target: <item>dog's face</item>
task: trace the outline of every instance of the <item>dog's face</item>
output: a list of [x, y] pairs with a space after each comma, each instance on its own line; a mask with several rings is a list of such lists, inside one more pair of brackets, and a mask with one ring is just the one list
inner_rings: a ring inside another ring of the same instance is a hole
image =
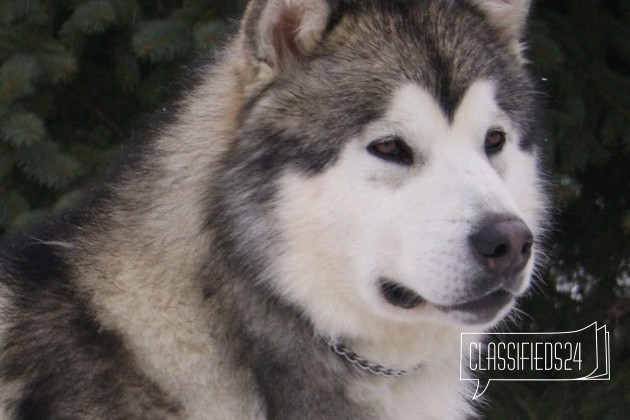
[[[505, 315], [528, 286], [534, 266], [544, 202], [538, 176], [535, 102], [530, 81], [523, 69], [516, 36], [523, 24], [525, 1], [478, 0], [479, 10], [464, 3], [430, 2], [358, 2], [331, 12], [325, 2], [320, 2], [322, 16], [335, 16], [336, 21], [304, 18], [302, 27], [320, 28], [319, 39], [308, 32], [304, 40], [282, 38], [282, 27], [300, 35], [299, 26], [301, 1], [281, 2], [290, 10], [288, 22], [281, 19], [284, 12], [273, 9], [282, 22], [269, 29], [262, 23], [261, 34], [272, 33], [257, 54], [264, 57], [258, 73], [272, 76], [243, 112], [240, 149], [232, 155], [239, 159], [224, 181], [226, 190], [232, 187], [232, 200], [225, 203], [226, 221], [234, 226], [223, 237], [257, 248], [257, 261], [265, 261], [265, 277], [275, 291], [307, 313], [320, 329], [344, 331], [379, 319], [396, 323], [448, 323], [471, 327], [489, 327]], [[493, 21], [510, 22], [506, 16], [480, 12], [494, 3], [522, 11], [512, 28], [493, 25]], [[244, 209], [251, 207], [256, 199], [258, 214]], [[308, 9], [305, 16], [318, 12]]]
[[533, 249], [539, 229], [539, 211], [542, 201], [537, 178], [537, 163], [533, 151], [520, 148], [521, 132], [497, 103], [495, 82], [479, 79], [468, 88], [450, 121], [434, 97], [416, 83], [401, 84], [393, 93], [384, 116], [366, 126], [361, 133], [345, 144], [336, 162], [315, 176], [288, 171], [283, 177], [277, 215], [287, 244], [280, 263], [284, 289], [308, 307], [328, 306], [341, 317], [345, 306], [353, 311], [370, 311], [380, 316], [405, 321], [421, 319], [487, 326], [499, 319], [510, 309], [515, 298], [527, 289], [534, 265]]

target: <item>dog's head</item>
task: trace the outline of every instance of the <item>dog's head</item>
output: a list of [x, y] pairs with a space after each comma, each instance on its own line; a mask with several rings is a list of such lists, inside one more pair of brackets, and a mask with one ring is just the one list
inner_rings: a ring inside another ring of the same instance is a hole
[[228, 171], [221, 182], [225, 197], [219, 221], [225, 226], [222, 238], [249, 267], [255, 267], [276, 293], [302, 309], [319, 328], [342, 331], [379, 320], [397, 323], [431, 322], [476, 327], [489, 327], [506, 314], [530, 283], [539, 245], [544, 204], [537, 158], [539, 140], [534, 88], [523, 66], [521, 40], [529, 2], [524, 0], [382, 1], [266, 0], [251, 3], [241, 30], [246, 102], [242, 113], [238, 143], [227, 160]]

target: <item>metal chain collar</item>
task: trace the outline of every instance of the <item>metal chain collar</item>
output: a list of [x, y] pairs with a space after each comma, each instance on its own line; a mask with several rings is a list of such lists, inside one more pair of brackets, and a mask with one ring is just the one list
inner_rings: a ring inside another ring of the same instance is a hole
[[354, 365], [358, 368], [373, 374], [385, 377], [394, 377], [396, 378], [416, 373], [420, 371], [424, 366], [420, 364], [410, 369], [392, 369], [366, 359], [347, 349], [344, 345], [329, 338], [324, 338], [324, 340], [329, 346], [334, 353], [342, 359]]

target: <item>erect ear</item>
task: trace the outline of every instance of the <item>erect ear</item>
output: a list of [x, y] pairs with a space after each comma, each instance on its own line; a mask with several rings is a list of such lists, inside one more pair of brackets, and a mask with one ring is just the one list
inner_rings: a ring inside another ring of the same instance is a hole
[[531, 0], [470, 0], [485, 12], [490, 23], [499, 30], [506, 39], [516, 44], [519, 44], [524, 34], [528, 13], [530, 8]]
[[294, 64], [312, 52], [322, 38], [327, 26], [331, 14], [329, 3], [325, 0], [252, 0], [248, 6], [241, 27], [241, 35], [247, 58], [254, 61], [253, 65], [264, 64], [270, 67], [272, 73], [276, 75], [291, 68]]

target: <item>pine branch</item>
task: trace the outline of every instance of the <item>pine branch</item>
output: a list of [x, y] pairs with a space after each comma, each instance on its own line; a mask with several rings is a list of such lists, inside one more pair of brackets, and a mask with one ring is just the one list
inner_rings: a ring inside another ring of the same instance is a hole
[[124, 140], [128, 137], [124, 130], [115, 123], [112, 119], [107, 116], [107, 114], [98, 107], [90, 102], [84, 98], [78, 95], [67, 88], [63, 86], [58, 86], [57, 88], [63, 95], [86, 108], [93, 114], [113, 131], [114, 131], [119, 138]]

